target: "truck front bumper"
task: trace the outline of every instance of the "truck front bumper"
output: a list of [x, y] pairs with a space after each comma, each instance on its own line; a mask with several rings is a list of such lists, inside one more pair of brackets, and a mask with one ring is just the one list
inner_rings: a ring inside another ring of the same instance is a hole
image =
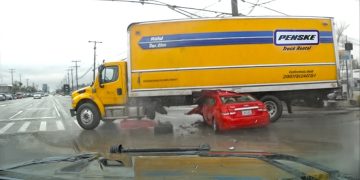
[[70, 109], [70, 113], [72, 117], [76, 116], [76, 112], [75, 109]]

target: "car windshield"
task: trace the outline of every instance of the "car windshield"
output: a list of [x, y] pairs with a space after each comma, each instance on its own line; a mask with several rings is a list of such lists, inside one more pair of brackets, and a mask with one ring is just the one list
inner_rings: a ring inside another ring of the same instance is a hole
[[250, 102], [255, 101], [257, 100], [249, 95], [237, 95], [235, 96], [221, 96], [220, 98], [222, 102], [222, 103], [227, 104], [235, 103]]
[[[183, 178], [188, 179], [313, 179], [328, 177], [326, 170], [334, 170], [333, 175], [340, 172], [360, 179], [360, 25], [360, 0], [139, 0], [0, 0], [0, 180], [4, 171], [11, 171], [4, 179], [79, 179], [83, 178], [110, 179], [122, 174], [124, 178], [151, 179]], [[302, 158], [306, 162], [313, 162], [326, 167], [315, 170], [307, 166], [281, 162], [280, 155]], [[26, 163], [31, 165], [21, 168], [7, 168]], [[249, 157], [234, 158], [237, 153]], [[51, 161], [53, 165], [41, 162], [45, 159]], [[209, 151], [203, 152], [205, 145], [209, 145]], [[118, 156], [109, 151], [116, 149], [116, 154], [125, 153]], [[106, 159], [116, 160], [109, 163]]]

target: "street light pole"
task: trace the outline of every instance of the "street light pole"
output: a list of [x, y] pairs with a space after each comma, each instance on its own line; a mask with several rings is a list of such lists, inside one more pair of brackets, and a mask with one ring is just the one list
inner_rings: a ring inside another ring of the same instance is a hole
[[103, 43], [99, 41], [87, 41], [90, 43], [94, 43], [94, 55], [93, 70], [93, 82], [95, 82], [95, 78], [96, 64], [96, 51], [97, 43]]

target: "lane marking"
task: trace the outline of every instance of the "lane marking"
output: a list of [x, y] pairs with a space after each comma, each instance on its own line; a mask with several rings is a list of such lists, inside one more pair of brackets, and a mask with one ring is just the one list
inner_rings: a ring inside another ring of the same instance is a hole
[[63, 108], [62, 102], [61, 104], [57, 98], [53, 98], [53, 100], [58, 107], [59, 105], [59, 109], [58, 110], [62, 111], [62, 114], [71, 118], [70, 112], [68, 110], [64, 110], [65, 108], [64, 106]]
[[8, 119], [13, 120], [11, 119], [18, 115], [22, 113], [23, 111], [20, 110], [20, 111], [15, 114]]
[[29, 109], [25, 109], [28, 110], [47, 110], [52, 108], [27, 108]]
[[54, 101], [53, 100], [53, 105], [58, 116], [59, 118], [60, 116], [60, 114], [56, 106]]
[[81, 126], [78, 124], [77, 120], [73, 120], [73, 121], [81, 130]]
[[63, 123], [59, 120], [57, 122], [56, 120], [56, 125], [58, 130], [65, 130]]
[[1, 105], [0, 106], [1, 107], [3, 107], [7, 105], [3, 104]]
[[7, 131], [10, 127], [14, 125], [14, 122], [12, 122], [7, 124], [2, 128], [0, 130], [0, 134], [2, 134]]
[[45, 119], [56, 119], [56, 117], [33, 117], [29, 118], [15, 118], [10, 120], [30, 120]]
[[23, 124], [18, 131], [19, 132], [25, 132], [29, 126], [30, 124], [30, 122], [28, 121], [24, 123]]
[[46, 121], [41, 121], [39, 131], [46, 131]]

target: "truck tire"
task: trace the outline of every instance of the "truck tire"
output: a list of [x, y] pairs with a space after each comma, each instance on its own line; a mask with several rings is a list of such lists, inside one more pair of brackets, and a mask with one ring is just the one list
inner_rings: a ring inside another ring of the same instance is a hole
[[283, 108], [281, 101], [275, 96], [269, 95], [265, 95], [267, 96], [263, 96], [260, 100], [265, 104], [270, 116], [270, 122], [275, 122], [280, 118], [282, 114]]
[[99, 125], [100, 121], [100, 116], [99, 112], [97, 108], [94, 104], [90, 103], [85, 103], [81, 105], [80, 106], [77, 110], [77, 115], [76, 115], [78, 123], [83, 129], [87, 130], [91, 130], [95, 128]]

